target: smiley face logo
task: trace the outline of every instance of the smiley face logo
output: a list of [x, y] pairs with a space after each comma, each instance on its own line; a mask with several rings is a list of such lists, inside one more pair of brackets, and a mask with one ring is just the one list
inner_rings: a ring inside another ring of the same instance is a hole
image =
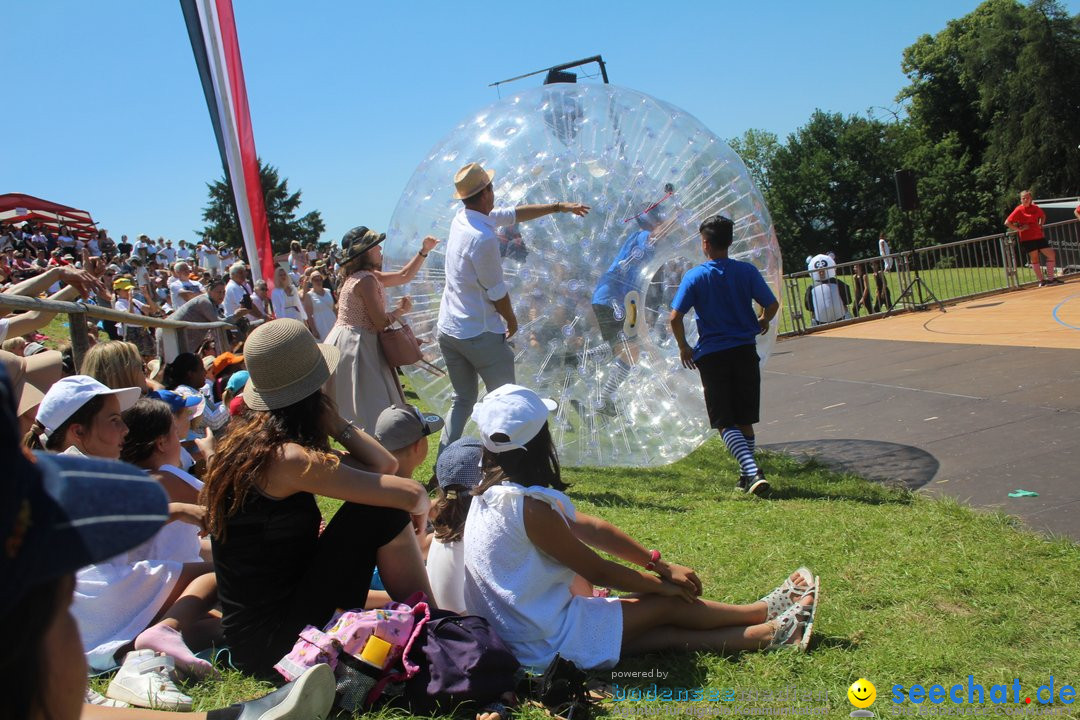
[[860, 678], [849, 687], [847, 695], [851, 704], [857, 708], [864, 709], [872, 705], [876, 699], [876, 688], [872, 683], [864, 678]]

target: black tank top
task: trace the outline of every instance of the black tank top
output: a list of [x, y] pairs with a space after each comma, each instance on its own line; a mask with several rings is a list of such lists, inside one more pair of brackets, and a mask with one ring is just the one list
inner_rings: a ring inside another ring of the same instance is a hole
[[306, 570], [317, 544], [321, 515], [313, 494], [303, 492], [280, 499], [273, 499], [252, 488], [241, 509], [225, 522], [224, 541], [212, 540], [214, 560], [223, 615], [222, 623], [228, 644], [251, 647], [272, 634], [283, 609], [288, 606]]

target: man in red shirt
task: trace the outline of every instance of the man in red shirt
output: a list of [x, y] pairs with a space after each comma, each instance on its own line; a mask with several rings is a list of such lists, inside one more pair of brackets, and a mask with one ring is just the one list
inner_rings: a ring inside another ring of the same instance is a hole
[[[1020, 193], [1021, 203], [1010, 213], [1005, 222], [1006, 227], [1018, 231], [1021, 252], [1028, 254], [1035, 274], [1040, 286], [1064, 283], [1055, 274], [1056, 254], [1045, 237], [1043, 230], [1046, 216], [1042, 209], [1033, 203], [1030, 190], [1025, 190]], [[1041, 251], [1046, 257], [1047, 277], [1044, 278], [1039, 256]]]

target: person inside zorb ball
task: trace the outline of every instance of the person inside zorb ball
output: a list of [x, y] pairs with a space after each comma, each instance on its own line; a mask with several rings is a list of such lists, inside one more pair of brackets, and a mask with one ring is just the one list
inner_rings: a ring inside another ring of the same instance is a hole
[[[781, 257], [772, 222], [762, 197], [738, 155], [693, 116], [643, 93], [611, 85], [557, 84], [535, 88], [501, 100], [465, 120], [435, 146], [411, 177], [390, 221], [384, 253], [391, 266], [411, 258], [425, 234], [445, 238], [462, 202], [454, 197], [454, 174], [471, 162], [495, 171], [492, 183], [496, 209], [567, 201], [589, 206], [588, 215], [554, 214], [497, 229], [503, 277], [519, 327], [509, 342], [514, 355], [515, 381], [558, 403], [551, 425], [562, 465], [660, 465], [685, 457], [709, 436], [699, 379], [683, 366], [667, 321], [673, 296], [685, 271], [703, 262], [698, 226], [705, 218], [722, 213], [736, 224], [730, 256], [756, 265], [775, 294], [780, 296]], [[396, 290], [412, 297], [415, 306], [407, 319], [424, 344], [426, 358], [442, 366], [436, 328], [445, 276], [441, 244], [412, 283]], [[450, 381], [415, 366], [405, 369], [424, 404], [444, 411], [452, 405], [453, 392]], [[767, 359], [775, 339], [775, 326], [757, 342], [762, 364]], [[694, 323], [688, 323], [688, 343], [696, 342]]]

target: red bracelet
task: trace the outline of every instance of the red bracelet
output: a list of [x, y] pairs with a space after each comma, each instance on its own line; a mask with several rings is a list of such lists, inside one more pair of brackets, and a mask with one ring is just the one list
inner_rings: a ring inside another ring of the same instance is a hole
[[644, 565], [644, 568], [649, 571], [654, 571], [656, 567], [656, 563], [661, 559], [661, 555], [660, 551], [656, 549], [649, 550], [650, 561]]

